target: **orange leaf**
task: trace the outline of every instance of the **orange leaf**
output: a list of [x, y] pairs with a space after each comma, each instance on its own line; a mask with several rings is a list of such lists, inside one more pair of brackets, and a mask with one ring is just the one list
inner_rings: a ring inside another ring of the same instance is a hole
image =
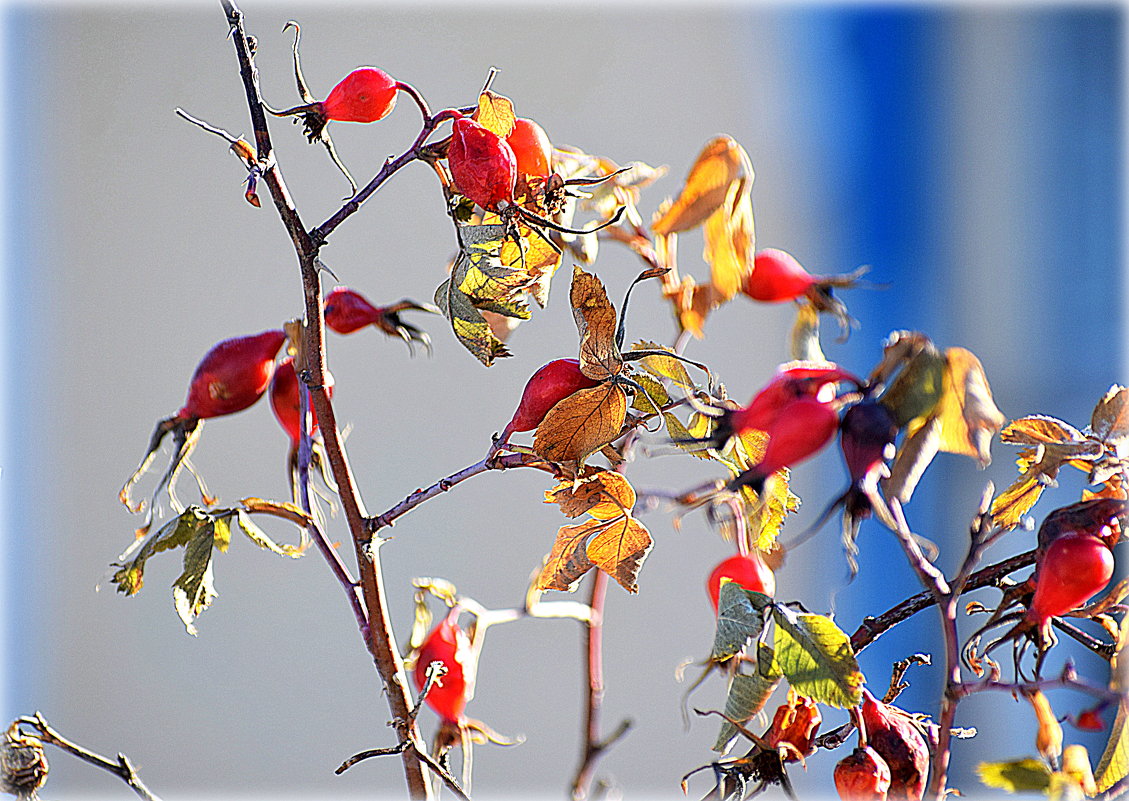
[[711, 140], [699, 155], [691, 169], [681, 193], [672, 206], [651, 225], [654, 233], [661, 235], [688, 230], [700, 225], [725, 202], [731, 184], [743, 178], [751, 180], [752, 171], [749, 159], [743, 148], [731, 137], [722, 135]]
[[586, 513], [598, 519], [609, 519], [625, 513], [629, 513], [636, 501], [636, 493], [627, 480], [620, 474], [604, 470], [599, 471], [576, 482], [565, 482], [546, 492], [546, 503], [558, 503], [564, 515], [573, 518]]
[[1062, 420], [1044, 415], [1030, 415], [1012, 421], [1001, 432], [1001, 441], [1007, 443], [1034, 445], [1045, 443], [1057, 443], [1082, 442], [1086, 437], [1075, 428]]
[[507, 138], [513, 130], [516, 118], [512, 102], [506, 97], [488, 90], [480, 94], [477, 108], [472, 116], [478, 123], [503, 139]]
[[538, 579], [537, 586], [540, 590], [553, 589], [572, 592], [581, 577], [591, 569], [597, 567], [607, 573], [629, 592], [637, 592], [637, 578], [639, 570], [653, 542], [645, 526], [626, 514], [609, 520], [592, 519], [580, 525], [562, 527]]
[[549, 462], [579, 461], [619, 436], [626, 416], [627, 405], [626, 394], [618, 384], [610, 383], [580, 390], [565, 398], [551, 408], [537, 429], [533, 444], [533, 451]]
[[608, 298], [602, 282], [594, 275], [584, 272], [577, 266], [574, 270], [570, 299], [576, 324], [581, 337], [579, 357], [581, 372], [589, 378], [602, 381], [619, 374], [623, 366], [623, 361], [615, 342], [616, 326], [616, 313]]
[[1115, 474], [1108, 479], [1102, 486], [1101, 490], [1095, 491], [1083, 490], [1082, 495], [1082, 501], [1089, 500], [1096, 498], [1103, 498], [1126, 499], [1129, 497], [1120, 474]]
[[698, 285], [691, 276], [685, 276], [680, 284], [672, 288], [664, 289], [664, 297], [671, 301], [674, 308], [674, 312], [681, 329], [690, 331], [698, 339], [704, 336], [703, 326], [706, 318], [711, 310], [717, 306], [714, 286], [709, 284]]

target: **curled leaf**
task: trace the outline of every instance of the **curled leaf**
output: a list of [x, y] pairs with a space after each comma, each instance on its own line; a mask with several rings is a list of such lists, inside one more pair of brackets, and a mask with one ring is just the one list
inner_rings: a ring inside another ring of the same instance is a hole
[[733, 183], [743, 178], [751, 181], [752, 172], [748, 157], [743, 148], [731, 137], [723, 135], [711, 140], [701, 152], [692, 167], [681, 192], [672, 206], [653, 223], [652, 229], [658, 236], [689, 230], [701, 224], [724, 203]]
[[623, 361], [615, 341], [616, 327], [616, 313], [608, 298], [602, 282], [595, 276], [575, 267], [570, 297], [574, 317], [581, 339], [579, 356], [581, 372], [590, 378], [602, 381], [620, 373], [623, 366]]

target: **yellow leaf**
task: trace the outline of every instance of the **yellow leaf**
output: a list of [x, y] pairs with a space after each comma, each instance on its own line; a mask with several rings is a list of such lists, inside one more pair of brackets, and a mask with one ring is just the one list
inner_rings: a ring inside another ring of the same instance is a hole
[[698, 285], [691, 276], [684, 276], [680, 284], [663, 290], [664, 297], [671, 302], [681, 330], [688, 330], [698, 339], [704, 336], [703, 326], [706, 318], [712, 309], [716, 307], [715, 290], [711, 284]]
[[963, 348], [949, 348], [945, 354], [944, 389], [936, 413], [941, 422], [941, 436], [939, 446], [942, 451], [976, 458], [982, 468], [991, 462], [989, 445], [991, 438], [1004, 425], [1005, 417], [994, 404], [982, 365], [975, 355]]
[[724, 202], [707, 220], [704, 229], [705, 244], [703, 258], [711, 266], [711, 282], [715, 290], [716, 301], [720, 304], [728, 301], [741, 290], [753, 268], [755, 240], [753, 213], [751, 198], [752, 175], [731, 183]]
[[581, 372], [589, 378], [602, 381], [616, 375], [622, 370], [623, 361], [615, 341], [616, 327], [616, 313], [608, 298], [602, 282], [595, 276], [575, 267], [570, 295], [574, 318], [581, 337], [579, 357]]
[[1069, 777], [1081, 790], [1084, 795], [1091, 797], [1095, 796], [1098, 791], [1090, 764], [1088, 752], [1084, 745], [1069, 745], [1063, 752], [1062, 763], [1062, 773]]
[[1085, 436], [1074, 427], [1056, 418], [1043, 415], [1030, 415], [1012, 421], [1001, 432], [1001, 441], [1006, 443], [1032, 445], [1047, 443], [1075, 443], [1084, 441]]
[[732, 183], [743, 178], [752, 179], [752, 171], [749, 159], [743, 148], [731, 137], [723, 135], [712, 139], [699, 155], [691, 169], [681, 192], [672, 206], [653, 223], [652, 230], [659, 236], [691, 229], [701, 224], [724, 203]]
[[488, 90], [480, 94], [477, 109], [472, 116], [478, 123], [503, 139], [507, 138], [513, 130], [516, 118], [512, 102], [504, 96]]
[[991, 509], [994, 524], [1006, 529], [1018, 526], [1021, 522], [1022, 518], [1033, 506], [1037, 502], [1045, 487], [1034, 474], [1024, 474], [1002, 493], [994, 499]]
[[613, 382], [595, 387], [582, 389], [562, 400], [550, 409], [537, 429], [533, 444], [533, 452], [550, 462], [581, 461], [589, 454], [615, 439], [620, 434], [626, 415], [627, 404], [625, 391]]
[[1129, 774], [1129, 726], [1127, 726], [1127, 706], [1124, 701], [1119, 705], [1108, 743], [1101, 757], [1096, 772], [1097, 792], [1104, 792], [1119, 782]]

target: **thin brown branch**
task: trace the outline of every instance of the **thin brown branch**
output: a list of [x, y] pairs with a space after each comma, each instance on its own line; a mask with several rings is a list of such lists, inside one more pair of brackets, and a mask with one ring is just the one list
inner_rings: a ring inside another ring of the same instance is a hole
[[34, 728], [38, 732], [37, 737], [44, 742], [59, 748], [89, 763], [118, 776], [137, 796], [148, 801], [160, 801], [159, 797], [154, 794], [145, 786], [128, 757], [119, 752], [116, 760], [109, 759], [68, 740], [50, 727], [39, 711], [32, 716], [23, 716], [17, 719], [18, 724]]
[[[345, 455], [332, 404], [325, 389], [325, 345], [318, 252], [319, 244], [307, 234], [272, 155], [272, 147], [251, 50], [243, 24], [243, 15], [231, 0], [221, 0], [230, 26], [256, 139], [258, 159], [264, 164], [263, 177], [279, 215], [293, 242], [301, 271], [305, 300], [305, 348], [312, 401], [317, 413], [332, 471], [352, 537], [358, 563], [361, 587], [369, 622], [366, 645], [374, 659], [400, 740], [419, 741], [419, 729], [410, 716], [412, 708], [406, 672], [396, 644], [387, 611], [378, 555], [369, 545], [365, 515], [354, 478]], [[409, 793], [412, 798], [431, 798], [431, 792], [417, 748], [404, 750], [402, 757]]]
[[524, 453], [516, 453], [499, 456], [493, 453], [485, 458], [444, 478], [427, 488], [414, 491], [402, 501], [381, 514], [369, 519], [368, 528], [370, 534], [374, 534], [383, 528], [393, 525], [396, 520], [416, 507], [448, 491], [457, 485], [468, 479], [491, 470], [501, 470], [519, 467], [530, 467], [556, 474], [556, 469], [549, 463], [533, 455]]

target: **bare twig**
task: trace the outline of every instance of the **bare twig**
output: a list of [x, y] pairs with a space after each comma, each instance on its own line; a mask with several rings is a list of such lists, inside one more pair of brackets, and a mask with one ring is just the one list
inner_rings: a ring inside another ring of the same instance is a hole
[[368, 528], [370, 534], [374, 534], [381, 529], [392, 525], [399, 518], [421, 504], [446, 492], [458, 484], [468, 479], [491, 470], [500, 470], [521, 467], [531, 467], [555, 474], [556, 470], [553, 465], [529, 454], [520, 453], [502, 455], [491, 455], [438, 481], [428, 488], [416, 490], [402, 501], [381, 514], [369, 519]]
[[[325, 234], [314, 238], [307, 234], [272, 155], [272, 147], [252, 54], [244, 27], [242, 13], [231, 0], [220, 0], [230, 27], [255, 133], [257, 158], [263, 165], [263, 178], [282, 221], [293, 242], [301, 271], [305, 303], [305, 347], [311, 399], [317, 413], [332, 471], [352, 537], [358, 563], [361, 587], [369, 622], [366, 645], [374, 659], [400, 740], [419, 741], [419, 730], [410, 715], [412, 707], [406, 672], [395, 641], [387, 611], [378, 553], [370, 547], [365, 515], [354, 478], [345, 455], [332, 404], [325, 389], [324, 323], [322, 313], [318, 250]], [[431, 798], [431, 791], [424, 775], [418, 748], [405, 749], [402, 757], [409, 793], [412, 798]]]
[[85, 761], [117, 776], [130, 787], [137, 796], [148, 801], [161, 801], [144, 785], [128, 757], [120, 752], [115, 760], [109, 759], [72, 742], [65, 738], [49, 726], [41, 713], [37, 711], [33, 716], [23, 716], [17, 719], [17, 724], [34, 728], [38, 732], [37, 737], [44, 742], [55, 746]]

